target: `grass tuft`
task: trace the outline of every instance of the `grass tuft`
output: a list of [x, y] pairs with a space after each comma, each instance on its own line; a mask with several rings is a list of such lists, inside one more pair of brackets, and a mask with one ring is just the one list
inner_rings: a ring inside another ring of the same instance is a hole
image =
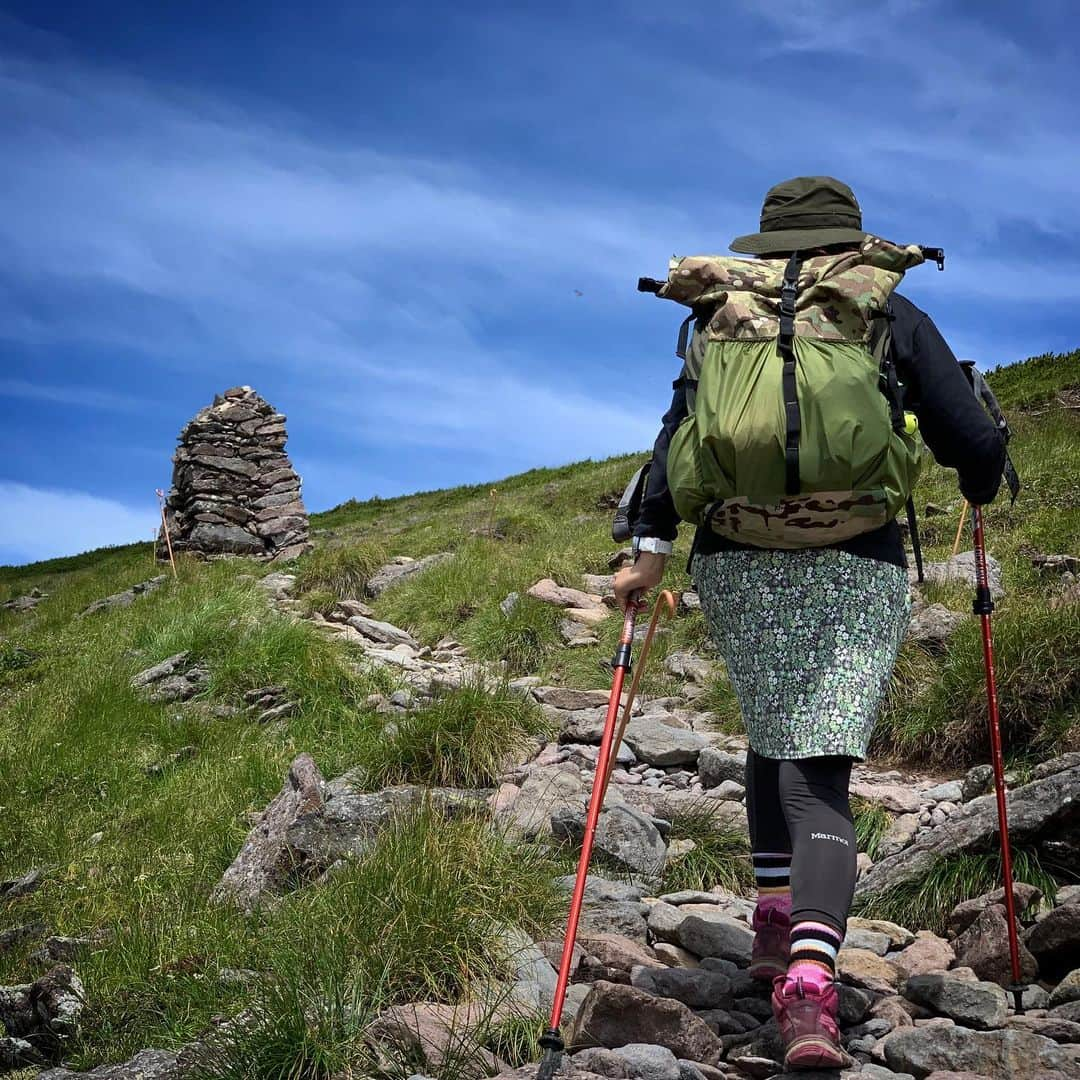
[[851, 801], [858, 850], [867, 854], [872, 860], [876, 859], [881, 842], [891, 826], [892, 815], [879, 803], [855, 796]]
[[[940, 934], [945, 934], [949, 915], [958, 904], [996, 890], [1002, 883], [1001, 852], [980, 854], [957, 854], [940, 858], [921, 879], [898, 886], [857, 902], [857, 913], [864, 916], [889, 920], [907, 928], [928, 929]], [[1031, 884], [1042, 890], [1045, 901], [1052, 904], [1058, 887], [1055, 879], [1042, 865], [1036, 852], [1020, 848], [1013, 851], [1014, 879]]]
[[[415, 814], [400, 818], [379, 837], [371, 851], [319, 889], [310, 889], [286, 898], [261, 931], [273, 974], [255, 986], [253, 1025], [222, 1047], [222, 1059], [203, 1073], [206, 1078], [329, 1080], [334, 1075], [372, 1076], [375, 1062], [364, 1037], [370, 1021], [386, 1006], [417, 1000], [452, 1002], [476, 994], [504, 976], [493, 963], [502, 927], [513, 924], [538, 937], [547, 931], [561, 913], [565, 900], [552, 885], [552, 864], [539, 846], [506, 842], [479, 819], [448, 819], [429, 806]], [[498, 1036], [505, 1047], [524, 1044], [524, 1029], [521, 1025]]]
[[673, 818], [671, 838], [693, 840], [695, 847], [686, 854], [667, 861], [662, 878], [662, 891], [668, 892], [686, 889], [709, 889], [718, 885], [734, 893], [745, 893], [753, 887], [754, 879], [748, 844], [745, 834], [719, 819], [709, 800], [702, 799]]
[[297, 571], [297, 591], [302, 594], [309, 593], [331, 594], [338, 600], [363, 599], [369, 578], [387, 561], [386, 551], [380, 545], [370, 541], [360, 544], [317, 548], [302, 559]]
[[390, 716], [380, 736], [361, 748], [360, 759], [365, 782], [373, 788], [409, 782], [438, 786], [485, 787], [492, 785], [508, 767], [526, 757], [537, 736], [550, 734], [549, 725], [537, 705], [504, 684], [491, 689], [476, 683], [440, 693], [431, 703], [399, 716]]

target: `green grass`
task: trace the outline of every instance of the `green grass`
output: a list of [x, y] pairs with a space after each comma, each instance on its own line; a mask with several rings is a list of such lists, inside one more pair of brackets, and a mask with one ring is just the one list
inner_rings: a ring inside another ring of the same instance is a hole
[[876, 859], [880, 845], [892, 822], [892, 816], [880, 803], [854, 796], [851, 801], [858, 850], [865, 853], [872, 859]]
[[504, 685], [491, 689], [477, 683], [442, 692], [429, 704], [400, 715], [390, 714], [378, 736], [358, 748], [359, 765], [367, 785], [373, 789], [411, 781], [431, 786], [490, 787], [502, 773], [528, 756], [538, 735], [551, 736], [550, 726], [537, 706], [528, 699]]
[[754, 880], [748, 845], [745, 834], [726, 825], [716, 817], [714, 808], [706, 798], [697, 805], [689, 807], [672, 820], [672, 838], [693, 840], [695, 848], [687, 854], [668, 860], [663, 873], [661, 888], [664, 893], [687, 889], [709, 889], [718, 885], [734, 893], [744, 894], [753, 887]]
[[[540, 936], [561, 914], [564, 901], [551, 884], [552, 865], [539, 846], [505, 843], [479, 819], [447, 820], [430, 808], [385, 830], [369, 854], [321, 888], [295, 894], [263, 925], [259, 942], [264, 960], [273, 962], [266, 978], [257, 983], [252, 1002], [257, 1022], [227, 1049], [223, 1060], [208, 1076], [264, 1080], [269, 1077], [326, 1080], [345, 1069], [364, 1077], [375, 1064], [364, 1037], [369, 1022], [384, 1006], [419, 1000], [452, 1002], [465, 995], [480, 995], [505, 977], [497, 962], [500, 929], [512, 924]], [[507, 1044], [523, 1040], [519, 1030], [498, 1033]], [[451, 1070], [439, 1075], [451, 1080]]]
[[[496, 920], [544, 934], [566, 902], [549, 888], [552, 875], [567, 869], [564, 852], [504, 842], [480, 819], [445, 821], [428, 811], [391, 829], [369, 855], [323, 885], [304, 888], [250, 919], [209, 904], [208, 895], [299, 751], [310, 752], [328, 778], [360, 766], [370, 783], [489, 784], [544, 731], [541, 714], [500, 688], [465, 687], [405, 716], [377, 713], [368, 699], [398, 686], [392, 676], [360, 673], [353, 648], [272, 610], [257, 585], [263, 564], [179, 562], [179, 578], [124, 609], [78, 618], [90, 602], [167, 571], [144, 542], [21, 567], [0, 567], [0, 601], [41, 587], [48, 597], [33, 612], [0, 612], [0, 877], [44, 867], [45, 885], [29, 897], [0, 901], [0, 927], [42, 920], [54, 934], [112, 933], [111, 942], [78, 960], [88, 991], [87, 1023], [69, 1058], [81, 1068], [125, 1058], [144, 1046], [174, 1047], [196, 1036], [212, 1017], [252, 1009], [257, 1023], [233, 1047], [220, 1074], [247, 1080], [370, 1075], [363, 1027], [383, 1004], [421, 998], [450, 1001], [499, 976]], [[343, 505], [312, 518], [316, 550], [296, 565], [302, 609], [325, 614], [342, 598], [360, 599], [371, 573], [387, 557], [451, 551], [455, 558], [387, 590], [371, 606], [430, 645], [449, 633], [507, 673], [583, 688], [607, 687], [620, 620], [614, 615], [596, 627], [597, 645], [568, 651], [560, 644], [558, 611], [525, 595], [540, 577], [581, 588], [583, 572], [605, 574], [612, 553], [610, 501], [643, 458], [635, 454], [530, 472], [488, 484]], [[1015, 768], [1080, 744], [1080, 616], [1077, 607], [1050, 609], [1061, 582], [1032, 568], [1032, 552], [1080, 554], [1080, 414], [1056, 403], [1061, 388], [1080, 385], [1080, 352], [990, 373], [1015, 430], [1012, 450], [1025, 487], [1014, 507], [1003, 497], [986, 511], [987, 546], [1002, 564], [1006, 593], [994, 615], [1005, 748]], [[982, 660], [977, 625], [970, 615], [944, 658], [905, 645], [874, 745], [878, 758], [957, 771], [985, 758]], [[679, 817], [672, 835], [695, 840], [695, 851], [669, 863], [662, 887], [748, 887], [751, 881], [745, 841], [719, 827], [704, 807]], [[980, 856], [945, 862], [908, 892], [877, 899], [875, 911], [917, 928], [938, 926], [955, 902], [996, 886], [994, 859]], [[180, 650], [209, 667], [210, 685], [189, 705], [148, 704], [131, 691], [131, 675]], [[647, 697], [681, 690], [663, 662], [676, 649], [712, 656], [700, 613], [664, 623], [642, 685]], [[915, 499], [955, 509], [922, 522], [927, 559], [948, 557], [960, 508], [954, 474], [929, 462]], [[265, 729], [251, 723], [243, 707], [245, 690], [282, 685], [296, 712]], [[722, 731], [741, 732], [737, 701], [721, 666], [699, 703]], [[520, 1017], [481, 1036], [510, 1061], [530, 1056], [538, 1018]], [[856, 805], [859, 846], [873, 853], [886, 823], [879, 811]], [[28, 946], [0, 956], [0, 983], [22, 983], [29, 974]], [[679, 591], [689, 584], [684, 568], [692, 530], [683, 528], [665, 585]], [[968, 587], [928, 587], [927, 599], [970, 613]], [[1020, 852], [1018, 874], [1049, 888], [1049, 867]], [[222, 980], [226, 968], [254, 971], [251, 983]], [[509, 617], [499, 607], [510, 591], [522, 597]], [[452, 1062], [442, 1080], [463, 1071]]]
[[297, 568], [296, 590], [300, 593], [318, 593], [324, 606], [329, 595], [339, 600], [360, 600], [364, 598], [368, 580], [376, 570], [386, 562], [386, 553], [382, 546], [369, 542], [352, 545], [318, 547], [303, 558]]
[[[858, 915], [889, 920], [912, 929], [928, 929], [940, 934], [945, 934], [949, 915], [960, 902], [979, 897], [1000, 887], [1002, 880], [1000, 851], [980, 854], [959, 854], [940, 858], [922, 879], [904, 884], [859, 901], [856, 906]], [[1057, 890], [1056, 878], [1042, 865], [1035, 851], [1016, 849], [1013, 853], [1014, 879], [1034, 885], [1042, 891], [1046, 902], [1052, 903]]]
[[1022, 362], [995, 369], [988, 374], [988, 380], [1003, 410], [1008, 414], [1008, 410], [1036, 406], [1054, 398], [1062, 387], [1080, 387], [1080, 349], [1066, 354], [1045, 354], [1030, 358]]
[[[993, 619], [997, 688], [1002, 730], [1006, 746], [1043, 757], [1077, 747], [1077, 717], [1080, 710], [1080, 605], [1057, 608], [1005, 609]], [[888, 709], [875, 734], [875, 745], [894, 754], [955, 767], [986, 759], [986, 692], [981, 633], [974, 618], [956, 633], [944, 658], [936, 664]]]

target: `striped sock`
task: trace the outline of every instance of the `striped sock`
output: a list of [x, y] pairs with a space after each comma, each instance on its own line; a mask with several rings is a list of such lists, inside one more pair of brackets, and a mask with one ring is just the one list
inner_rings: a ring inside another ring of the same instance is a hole
[[790, 872], [792, 853], [766, 852], [755, 852], [751, 855], [758, 895], [758, 908], [778, 908], [790, 914], [791, 899]]
[[817, 986], [822, 986], [835, 980], [837, 955], [843, 939], [842, 934], [830, 926], [820, 922], [800, 921], [793, 924], [790, 937], [791, 947], [788, 974], [788, 981], [801, 977]]

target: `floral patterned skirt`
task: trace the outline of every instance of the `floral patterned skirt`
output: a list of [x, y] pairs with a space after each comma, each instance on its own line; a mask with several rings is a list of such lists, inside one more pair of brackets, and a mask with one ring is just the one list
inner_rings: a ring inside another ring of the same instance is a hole
[[704, 616], [727, 669], [740, 704], [751, 747], [758, 755], [775, 759], [796, 759], [827, 755], [866, 758], [869, 741], [910, 616], [910, 595], [906, 571], [894, 565], [831, 548], [796, 551], [778, 550], [726, 551], [694, 557], [693, 571]]

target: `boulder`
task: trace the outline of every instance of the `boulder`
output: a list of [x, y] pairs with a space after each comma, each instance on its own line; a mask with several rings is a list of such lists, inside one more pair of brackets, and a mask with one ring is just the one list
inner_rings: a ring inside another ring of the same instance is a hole
[[909, 977], [947, 970], [951, 967], [956, 958], [953, 948], [946, 940], [928, 931], [919, 931], [916, 936], [916, 940], [891, 958]]
[[527, 934], [515, 927], [507, 927], [501, 932], [500, 937], [505, 961], [513, 979], [509, 994], [510, 1002], [534, 1011], [546, 1011], [551, 1009], [557, 982], [556, 970], [543, 951]]
[[56, 1059], [58, 1050], [77, 1034], [85, 1002], [85, 991], [79, 977], [69, 965], [58, 964], [30, 984], [0, 987], [0, 1031], [6, 1032], [7, 1039], [0, 1040], [0, 1050], [4, 1055], [0, 1069], [41, 1064], [49, 1058]]
[[1051, 979], [1061, 979], [1080, 965], [1080, 904], [1066, 904], [1052, 910], [1042, 917], [1028, 933], [1025, 943], [1027, 948], [1034, 956], [1044, 977]]
[[[993, 904], [984, 910], [966, 930], [953, 943], [957, 964], [972, 969], [980, 979], [995, 982], [1003, 986], [1010, 986], [1012, 981], [1007, 912], [1003, 905]], [[1019, 944], [1022, 975], [1025, 981], [1033, 981], [1038, 973], [1036, 960], [1021, 940]]]
[[913, 605], [910, 621], [906, 633], [906, 640], [922, 648], [929, 653], [937, 655], [945, 652], [950, 638], [967, 618], [967, 614], [952, 610], [939, 603]]
[[420, 558], [413, 558], [405, 556], [398, 556], [374, 572], [366, 583], [366, 594], [372, 598], [376, 598], [390, 588], [410, 578], [451, 560], [454, 556], [452, 552], [440, 552]]
[[905, 978], [904, 973], [897, 965], [865, 949], [841, 948], [838, 955], [837, 966], [837, 978], [851, 986], [882, 994], [897, 993]]
[[[1004, 904], [1005, 894], [1004, 886], [972, 900], [965, 901], [957, 905], [950, 914], [947, 922], [949, 934], [954, 937], [963, 933], [988, 906], [995, 904]], [[1040, 901], [1043, 893], [1035, 886], [1021, 882], [1014, 882], [1012, 892], [1017, 913], [1021, 914]]]
[[348, 773], [327, 784], [309, 754], [301, 754], [292, 762], [282, 790], [259, 816], [238, 854], [210, 895], [215, 902], [234, 904], [249, 912], [259, 905], [265, 896], [280, 893], [313, 881], [342, 858], [363, 856], [380, 832], [398, 816], [412, 812], [425, 801], [449, 816], [475, 811], [484, 805], [484, 793], [403, 785], [372, 793], [357, 789], [357, 779]]
[[630, 977], [631, 985], [655, 996], [677, 1000], [696, 1010], [707, 1009], [730, 1009], [733, 1004], [731, 979], [723, 973], [699, 968], [673, 968], [650, 966], [633, 968]]
[[746, 777], [746, 753], [736, 754], [721, 750], [712, 746], [701, 749], [698, 761], [698, 772], [702, 785], [707, 788], [718, 787], [723, 781], [728, 780], [743, 784]]
[[1052, 1008], [1072, 1002], [1080, 1001], [1080, 968], [1071, 972], [1062, 979], [1051, 993], [1048, 1003], [1048, 1007]]
[[716, 957], [731, 961], [743, 967], [748, 966], [750, 962], [753, 933], [747, 924], [720, 912], [701, 910], [686, 914], [687, 908], [678, 909], [683, 916], [675, 931], [676, 943], [699, 957]]
[[[866, 897], [899, 885], [920, 880], [941, 856], [957, 852], [985, 850], [996, 845], [998, 827], [996, 801], [993, 796], [981, 796], [963, 805], [950, 817], [948, 828], [927, 829], [910, 847], [876, 862], [856, 885], [856, 896]], [[1035, 841], [1049, 831], [1064, 834], [1080, 825], [1080, 800], [1074, 797], [1080, 786], [1080, 766], [1074, 766], [1053, 775], [1017, 788], [1010, 794], [1009, 821], [1012, 840], [1018, 846]]]
[[646, 940], [646, 916], [649, 907], [643, 903], [627, 901], [586, 904], [582, 911], [579, 929], [581, 935], [588, 938], [606, 935], [616, 935], [628, 938], [639, 944], [644, 945]]
[[1016, 1027], [992, 1031], [976, 1031], [957, 1026], [936, 1026], [904, 1029], [891, 1034], [884, 1042], [885, 1063], [895, 1071], [906, 1071], [923, 1080], [936, 1070], [966, 1072], [996, 1080], [1015, 1080], [1036, 1076], [1039, 1070], [1058, 1071], [1071, 1078], [1078, 1075], [1074, 1055], [1054, 1041]]
[[282, 790], [261, 814], [258, 822], [248, 835], [241, 850], [212, 893], [213, 901], [234, 903], [246, 911], [254, 910], [267, 892], [279, 892], [298, 879], [315, 877], [325, 869], [325, 865], [308, 866], [305, 857], [289, 844], [289, 829], [306, 815], [318, 815], [325, 809], [324, 778], [309, 754], [301, 754], [291, 764]]
[[662, 968], [663, 964], [648, 947], [624, 935], [597, 933], [578, 937], [578, 942], [587, 954], [586, 961], [590, 972], [603, 969], [585, 977], [592, 981], [598, 979], [629, 984], [632, 980], [632, 973], [635, 969]]
[[891, 812], [899, 814], [916, 813], [920, 810], [923, 801], [919, 793], [910, 787], [896, 784], [856, 781], [851, 784], [850, 790], [852, 795], [880, 805]]
[[130, 606], [136, 599], [155, 591], [167, 583], [168, 575], [160, 575], [134, 585], [130, 588], [94, 601], [79, 614], [83, 616], [93, 614], [99, 611]]
[[[606, 709], [609, 699], [609, 692], [605, 690], [582, 690], [568, 687], [550, 686], [536, 686], [531, 689], [531, 694], [539, 704], [550, 706], [555, 709], [574, 712], [589, 709]], [[602, 723], [603, 716], [596, 717]]]
[[892, 948], [901, 949], [911, 944], [916, 940], [916, 936], [909, 930], [891, 921], [880, 919], [851, 916], [848, 920], [848, 928], [857, 928], [884, 934], [889, 938]]
[[864, 949], [883, 957], [887, 954], [891, 946], [891, 940], [887, 935], [877, 932], [849, 926], [843, 943], [844, 947]]
[[477, 1080], [507, 1068], [496, 1056], [478, 1045], [477, 1034], [490, 1026], [498, 1018], [490, 1007], [475, 1003], [456, 1005], [426, 1002], [391, 1007], [379, 1015], [368, 1030], [368, 1035], [384, 1052], [410, 1061], [421, 1060], [426, 1068], [438, 1071], [449, 1065], [453, 1067], [455, 1075], [467, 1080]]
[[664, 663], [665, 670], [670, 674], [679, 678], [683, 678], [702, 685], [708, 684], [714, 676], [715, 665], [708, 661], [689, 653], [679, 652], [673, 652], [666, 659]]
[[1022, 1028], [1029, 1030], [1060, 1043], [1080, 1045], [1080, 1023], [1053, 1016], [1041, 1016], [1017, 1015], [1009, 1018], [1007, 1026]]
[[176, 1052], [149, 1049], [141, 1051], [125, 1063], [99, 1066], [87, 1072], [77, 1072], [64, 1068], [48, 1069], [38, 1074], [38, 1080], [76, 1080], [80, 1078], [87, 1080], [184, 1080], [191, 1072], [182, 1066]]
[[[966, 551], [953, 556], [945, 562], [929, 562], [924, 565], [925, 580], [929, 582], [967, 585], [974, 589], [975, 575], [975, 551]], [[988, 582], [992, 597], [998, 600], [1004, 593], [1002, 582], [1002, 573], [1000, 563], [989, 553], [986, 557]]]
[[[894, 818], [879, 843], [877, 855], [879, 860], [886, 860], [907, 848], [914, 839], [918, 831], [920, 823], [919, 813], [905, 813]], [[859, 879], [859, 885], [868, 878], [876, 864], [872, 863]]]
[[641, 1042], [665, 1047], [678, 1057], [716, 1065], [721, 1059], [723, 1046], [720, 1040], [701, 1019], [680, 1002], [655, 997], [633, 987], [598, 981], [584, 1001], [575, 1020], [568, 1043], [574, 1046], [598, 1045], [613, 1048]]
[[586, 804], [588, 796], [578, 768], [571, 763], [561, 763], [554, 766], [535, 769], [526, 777], [517, 796], [506, 810], [496, 816], [497, 823], [508, 835], [526, 838], [552, 836], [552, 816], [567, 811], [582, 811]]
[[962, 1026], [982, 1030], [988, 1030], [1003, 1027], [1009, 1015], [1009, 1003], [1005, 992], [998, 984], [991, 982], [973, 982], [940, 974], [926, 974], [909, 977], [904, 987], [904, 997], [954, 1021]]
[[601, 595], [586, 592], [576, 589], [559, 586], [553, 579], [541, 579], [527, 590], [529, 596], [540, 601], [566, 610], [567, 614], [584, 622], [595, 622], [606, 618], [610, 612]]
[[630, 720], [626, 730], [625, 741], [634, 752], [638, 759], [656, 767], [663, 767], [695, 763], [702, 750], [710, 745], [707, 737], [694, 731], [671, 726], [651, 715]]
[[[662, 870], [667, 856], [667, 845], [652, 818], [630, 806], [613, 801], [600, 815], [594, 837], [595, 849], [633, 871], [642, 875], [648, 880], [657, 880]], [[575, 807], [562, 807], [551, 814], [551, 832], [557, 838], [579, 843], [584, 839], [586, 819], [585, 810]]]

